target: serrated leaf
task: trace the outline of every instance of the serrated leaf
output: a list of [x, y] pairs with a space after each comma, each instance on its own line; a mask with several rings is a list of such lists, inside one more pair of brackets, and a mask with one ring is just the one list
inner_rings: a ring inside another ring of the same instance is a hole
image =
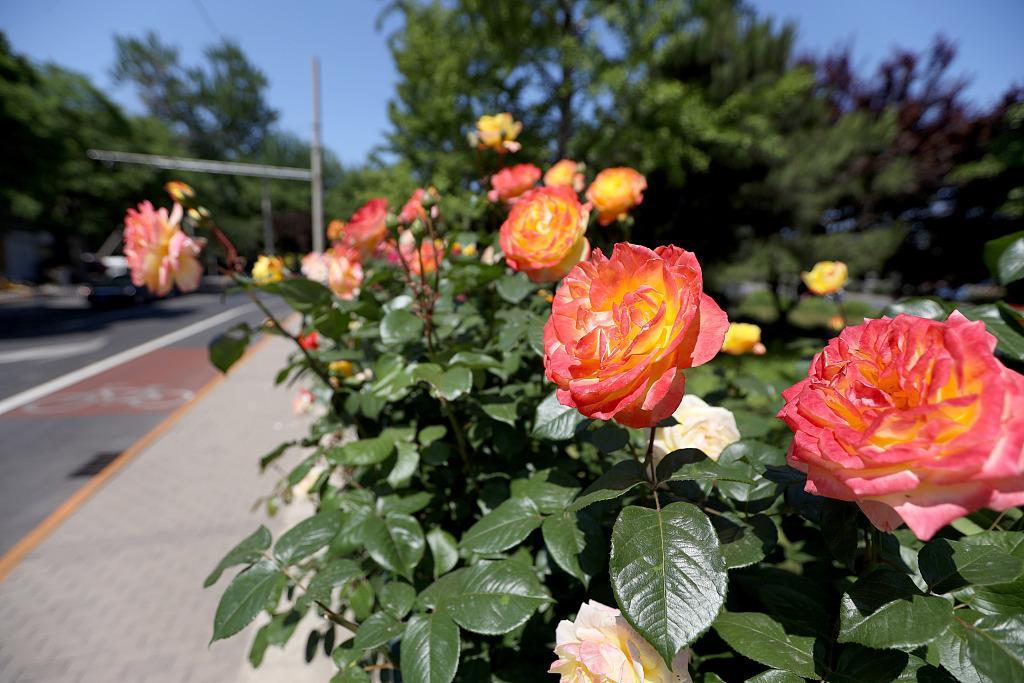
[[563, 512], [546, 518], [542, 525], [542, 534], [549, 553], [559, 567], [582, 582], [586, 588], [593, 576], [603, 568], [603, 562], [607, 554], [605, 537], [595, 525], [582, 527], [574, 513]]
[[526, 479], [518, 478], [511, 482], [510, 489], [512, 497], [523, 497], [531, 499], [542, 513], [549, 514], [565, 511], [575, 498], [579, 490], [572, 478], [552, 469], [545, 469], [536, 472]]
[[985, 616], [974, 620], [959, 610], [952, 623], [948, 631], [936, 644], [942, 666], [949, 670], [958, 680], [968, 683], [1001, 683], [1024, 680], [1024, 619], [1021, 615], [1009, 616]]
[[596, 502], [617, 498], [626, 494], [636, 487], [647, 482], [644, 467], [631, 459], [614, 464], [607, 472], [603, 474], [576, 499], [570, 507], [570, 511], [578, 511]]
[[287, 579], [270, 560], [262, 560], [243, 571], [234, 578], [222, 596], [215, 615], [212, 642], [229, 637], [237, 633], [250, 623], [262, 611], [267, 607], [272, 597], [278, 594]]
[[435, 528], [426, 534], [426, 540], [430, 548], [433, 559], [435, 579], [453, 569], [458, 561], [458, 545], [456, 539], [449, 533], [439, 528]]
[[383, 612], [379, 612], [372, 615], [361, 624], [354, 637], [353, 648], [360, 650], [366, 650], [382, 646], [400, 636], [405, 629], [405, 625], [389, 614]]
[[612, 453], [626, 447], [629, 442], [630, 435], [628, 430], [609, 422], [606, 422], [596, 429], [588, 433], [589, 440], [603, 453]]
[[406, 628], [400, 655], [400, 663], [403, 680], [409, 683], [449, 683], [453, 680], [458, 667], [461, 646], [459, 629], [455, 622], [444, 613], [434, 613], [417, 615], [411, 618]]
[[740, 463], [739, 466], [729, 463], [723, 464], [709, 458], [703, 453], [696, 449], [683, 449], [665, 455], [659, 463], [656, 470], [658, 482], [695, 480], [700, 481], [715, 481], [732, 482], [752, 486], [757, 483], [747, 475], [747, 466]]
[[422, 602], [448, 614], [462, 627], [470, 631], [486, 635], [500, 635], [508, 632], [524, 623], [539, 606], [551, 599], [529, 566], [513, 560], [505, 560], [481, 564], [458, 570], [442, 577], [419, 595]]
[[399, 310], [389, 311], [380, 322], [380, 335], [382, 343], [388, 346], [400, 345], [421, 338], [423, 334], [423, 321], [408, 310]]
[[341, 511], [335, 510], [319, 513], [300, 522], [280, 536], [274, 548], [274, 556], [281, 564], [286, 566], [304, 559], [329, 543], [342, 527], [344, 515]]
[[945, 320], [951, 311], [950, 307], [943, 301], [933, 298], [916, 297], [891, 304], [885, 308], [884, 314], [893, 318], [900, 313], [934, 320]]
[[[877, 650], [854, 645], [845, 645], [840, 649], [835, 669], [828, 679], [829, 683], [891, 683], [897, 680], [908, 664], [910, 657], [907, 653], [894, 650]], [[923, 683], [927, 682], [938, 683], [938, 681], [924, 677], [919, 678], [915, 676], [912, 681]]]
[[378, 599], [384, 609], [396, 619], [403, 619], [416, 601], [416, 591], [411, 585], [401, 582], [393, 582], [385, 585], [378, 591]]
[[719, 539], [722, 554], [728, 568], [732, 569], [749, 566], [763, 559], [777, 544], [777, 529], [769, 517], [758, 514], [745, 519], [741, 523], [722, 516], [715, 516], [711, 520]]
[[499, 296], [507, 302], [511, 304], [518, 304], [538, 287], [529, 281], [526, 277], [520, 274], [504, 276], [496, 282], [496, 286]]
[[368, 517], [359, 535], [372, 559], [384, 568], [411, 580], [413, 570], [422, 558], [425, 548], [425, 539], [421, 528], [416, 519], [408, 515], [390, 514], [383, 518], [372, 516]]
[[727, 575], [718, 540], [707, 516], [697, 506], [679, 501], [659, 510], [630, 506], [622, 510], [613, 528], [609, 572], [614, 593], [623, 615], [644, 638], [658, 651], [669, 665], [679, 649], [689, 644], [709, 627], [722, 608], [726, 591]]
[[931, 591], [941, 593], [949, 592], [970, 584], [985, 585], [1004, 583], [1014, 580], [1024, 572], [1024, 562], [1003, 549], [992, 545], [976, 545], [939, 538], [931, 541], [920, 550], [918, 558], [920, 571]]
[[463, 534], [460, 545], [463, 549], [479, 553], [488, 553], [504, 551], [520, 543], [535, 529], [541, 525], [542, 518], [536, 505], [529, 498], [510, 498], [479, 520]]
[[997, 238], [986, 243], [984, 249], [984, 260], [990, 272], [998, 278], [1002, 285], [1006, 285], [1024, 277], [1024, 231], [1020, 231]]
[[942, 598], [922, 594], [907, 575], [886, 569], [878, 569], [860, 578], [844, 593], [840, 608], [840, 627], [838, 642], [855, 643], [877, 649], [910, 649], [927, 644], [939, 637], [946, 629], [952, 615], [952, 603]]
[[480, 407], [486, 415], [495, 420], [509, 425], [515, 428], [517, 419], [517, 404], [511, 401], [504, 403], [482, 403]]
[[745, 683], [804, 683], [805, 679], [790, 672], [776, 669], [770, 669], [745, 680]]
[[586, 421], [585, 417], [574, 408], [562, 405], [558, 400], [554, 392], [543, 400], [538, 406], [535, 413], [532, 436], [536, 438], [558, 441], [570, 439], [580, 424]]
[[303, 278], [290, 278], [285, 280], [258, 286], [261, 290], [279, 295], [295, 310], [304, 313], [315, 313], [317, 309], [330, 305], [332, 296], [330, 290], [320, 283]]
[[205, 589], [218, 581], [224, 570], [230, 567], [242, 564], [248, 564], [256, 562], [262, 558], [263, 552], [269, 549], [272, 540], [270, 532], [265, 526], [261, 525], [255, 532], [240, 542], [225, 555], [214, 569], [206, 578], [203, 585]]
[[435, 387], [439, 395], [447, 400], [452, 401], [469, 392], [472, 388], [472, 371], [464, 367], [454, 367], [444, 371]]
[[304, 594], [300, 596], [297, 607], [306, 608], [310, 602], [318, 602], [329, 603], [333, 589], [344, 587], [353, 580], [363, 577], [363, 572], [359, 566], [351, 560], [344, 558], [339, 558], [331, 561], [319, 570], [310, 581]]
[[379, 436], [350, 442], [340, 446], [329, 449], [324, 453], [327, 460], [335, 464], [354, 466], [365, 466], [377, 464], [387, 459], [395, 450], [395, 439]]
[[818, 679], [815, 669], [814, 658], [814, 638], [787, 634], [781, 624], [765, 614], [756, 612], [723, 612], [714, 623], [714, 628], [718, 635], [735, 650], [744, 656], [767, 666], [791, 672], [806, 678]]

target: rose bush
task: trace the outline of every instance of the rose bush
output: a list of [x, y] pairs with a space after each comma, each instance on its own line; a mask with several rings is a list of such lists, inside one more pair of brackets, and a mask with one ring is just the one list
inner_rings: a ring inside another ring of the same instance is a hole
[[[213, 641], [232, 636], [260, 617], [249, 652], [252, 664], [296, 636], [303, 616], [318, 617], [305, 639], [308, 658], [324, 651], [338, 667], [334, 681], [536, 681], [550, 673], [564, 681], [837, 682], [1024, 681], [1024, 517], [1020, 509], [1022, 452], [1020, 416], [1024, 331], [1018, 312], [1002, 304], [952, 307], [934, 299], [895, 304], [887, 317], [846, 328], [836, 339], [760, 339], [760, 329], [734, 324], [706, 291], [698, 258], [680, 246], [618, 243], [600, 226], [636, 205], [642, 183], [628, 173], [606, 187], [591, 182], [592, 218], [571, 185], [535, 191], [539, 167], [515, 203], [493, 203], [426, 192], [389, 200], [410, 210], [389, 217], [382, 199], [333, 231], [330, 250], [301, 259], [301, 276], [266, 258], [246, 277], [230, 247], [224, 265], [268, 316], [268, 326], [234, 328], [211, 343], [211, 361], [226, 372], [258, 331], [283, 336], [296, 350], [275, 381], [296, 386], [295, 408], [311, 420], [309, 436], [268, 449], [258, 463], [277, 480], [263, 503], [269, 514], [300, 498], [316, 512], [276, 537], [262, 526], [230, 550], [205, 581], [210, 586], [235, 567], [214, 616]], [[1014, 241], [1001, 240], [989, 256], [1005, 283], [1016, 277]], [[224, 240], [213, 219], [183, 195], [197, 228]], [[276, 320], [262, 301], [277, 295], [296, 311], [291, 320]], [[501, 121], [499, 149], [510, 153]]]

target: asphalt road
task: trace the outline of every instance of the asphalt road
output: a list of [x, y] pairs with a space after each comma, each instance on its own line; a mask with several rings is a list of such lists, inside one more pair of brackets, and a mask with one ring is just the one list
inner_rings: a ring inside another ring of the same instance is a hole
[[[124, 309], [94, 311], [76, 295], [0, 305], [0, 555], [8, 550], [95, 474], [213, 379], [218, 372], [207, 361], [206, 346], [216, 335], [241, 322], [257, 325], [263, 316], [244, 294], [197, 293]], [[281, 301], [267, 301], [276, 315], [285, 315], [288, 309]]]

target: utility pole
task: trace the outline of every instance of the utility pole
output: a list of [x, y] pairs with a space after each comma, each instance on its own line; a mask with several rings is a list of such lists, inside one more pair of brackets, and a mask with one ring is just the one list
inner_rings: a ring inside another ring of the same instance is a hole
[[320, 67], [318, 57], [314, 56], [312, 60], [312, 85], [313, 123], [311, 157], [312, 185], [311, 191], [312, 237], [313, 251], [318, 253], [324, 251], [325, 234], [324, 229], [322, 191], [322, 159], [321, 136], [320, 99]]
[[263, 225], [264, 251], [267, 255], [275, 255], [272, 210], [269, 182], [266, 178], [261, 178], [261, 209]]

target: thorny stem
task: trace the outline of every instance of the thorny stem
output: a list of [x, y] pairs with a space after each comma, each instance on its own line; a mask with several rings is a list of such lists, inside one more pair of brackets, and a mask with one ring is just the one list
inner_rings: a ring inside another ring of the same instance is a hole
[[331, 387], [329, 374], [319, 361], [317, 361], [301, 343], [298, 337], [287, 331], [268, 308], [253, 291], [247, 289], [246, 292], [276, 329], [284, 336], [293, 341], [305, 357], [311, 368], [329, 388]]
[[[327, 615], [330, 620], [337, 624], [346, 628], [354, 633], [358, 630], [359, 625], [349, 621], [319, 600], [313, 600]], [[308, 588], [290, 574], [286, 566], [282, 565], [277, 559], [263, 552], [264, 557], [274, 563], [278, 568], [286, 577], [290, 581], [305, 594], [308, 594]]]

